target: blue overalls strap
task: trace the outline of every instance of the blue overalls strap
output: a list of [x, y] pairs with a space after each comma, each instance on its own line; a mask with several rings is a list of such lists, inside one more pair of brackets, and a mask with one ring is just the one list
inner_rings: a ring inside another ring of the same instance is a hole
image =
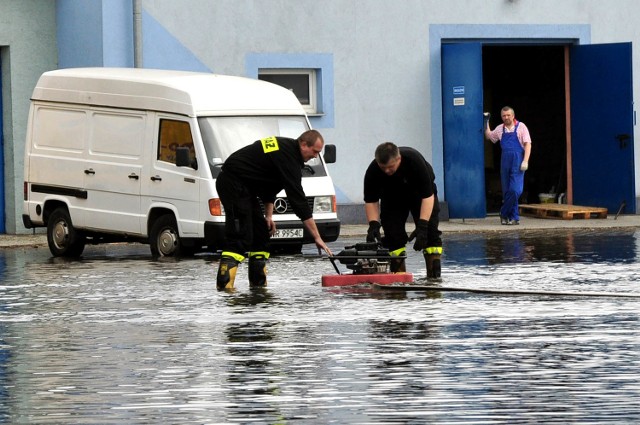
[[519, 124], [519, 122], [517, 122], [513, 132], [506, 132], [506, 126], [503, 125], [503, 130], [501, 140], [501, 146], [503, 150], [514, 150], [518, 151], [522, 150], [522, 147], [517, 136], [517, 132]]

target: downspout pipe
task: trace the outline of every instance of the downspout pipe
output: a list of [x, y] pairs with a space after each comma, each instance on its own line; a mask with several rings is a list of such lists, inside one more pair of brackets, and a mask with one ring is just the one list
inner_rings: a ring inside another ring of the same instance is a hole
[[133, 25], [134, 57], [134, 68], [143, 68], [142, 41], [142, 0], [133, 0]]

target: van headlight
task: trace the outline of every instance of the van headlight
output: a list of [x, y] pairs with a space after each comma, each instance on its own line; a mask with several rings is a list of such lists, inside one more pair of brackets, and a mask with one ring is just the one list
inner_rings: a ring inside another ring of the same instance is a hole
[[327, 213], [334, 212], [333, 207], [334, 209], [334, 200], [333, 202], [334, 196], [316, 196], [314, 199], [313, 209], [313, 213]]

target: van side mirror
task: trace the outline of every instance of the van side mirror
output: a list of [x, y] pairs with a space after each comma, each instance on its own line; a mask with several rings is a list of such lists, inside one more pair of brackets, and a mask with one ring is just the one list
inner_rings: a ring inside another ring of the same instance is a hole
[[336, 146], [332, 144], [325, 144], [324, 149], [323, 158], [326, 164], [327, 163], [335, 163], [336, 161]]
[[197, 163], [195, 159], [192, 161], [190, 158], [190, 149], [187, 147], [176, 147], [176, 166], [181, 167], [189, 167], [193, 168], [197, 170]]

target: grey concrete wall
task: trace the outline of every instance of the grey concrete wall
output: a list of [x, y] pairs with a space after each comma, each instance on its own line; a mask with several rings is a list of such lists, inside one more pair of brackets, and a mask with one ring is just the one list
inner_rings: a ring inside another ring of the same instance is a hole
[[23, 171], [24, 145], [30, 96], [39, 76], [44, 72], [57, 67], [57, 53], [55, 23], [55, 1], [31, 0], [0, 0], [0, 46], [2, 70], [1, 80], [2, 88], [4, 147], [5, 220], [6, 232], [10, 234], [27, 232], [22, 223]]

